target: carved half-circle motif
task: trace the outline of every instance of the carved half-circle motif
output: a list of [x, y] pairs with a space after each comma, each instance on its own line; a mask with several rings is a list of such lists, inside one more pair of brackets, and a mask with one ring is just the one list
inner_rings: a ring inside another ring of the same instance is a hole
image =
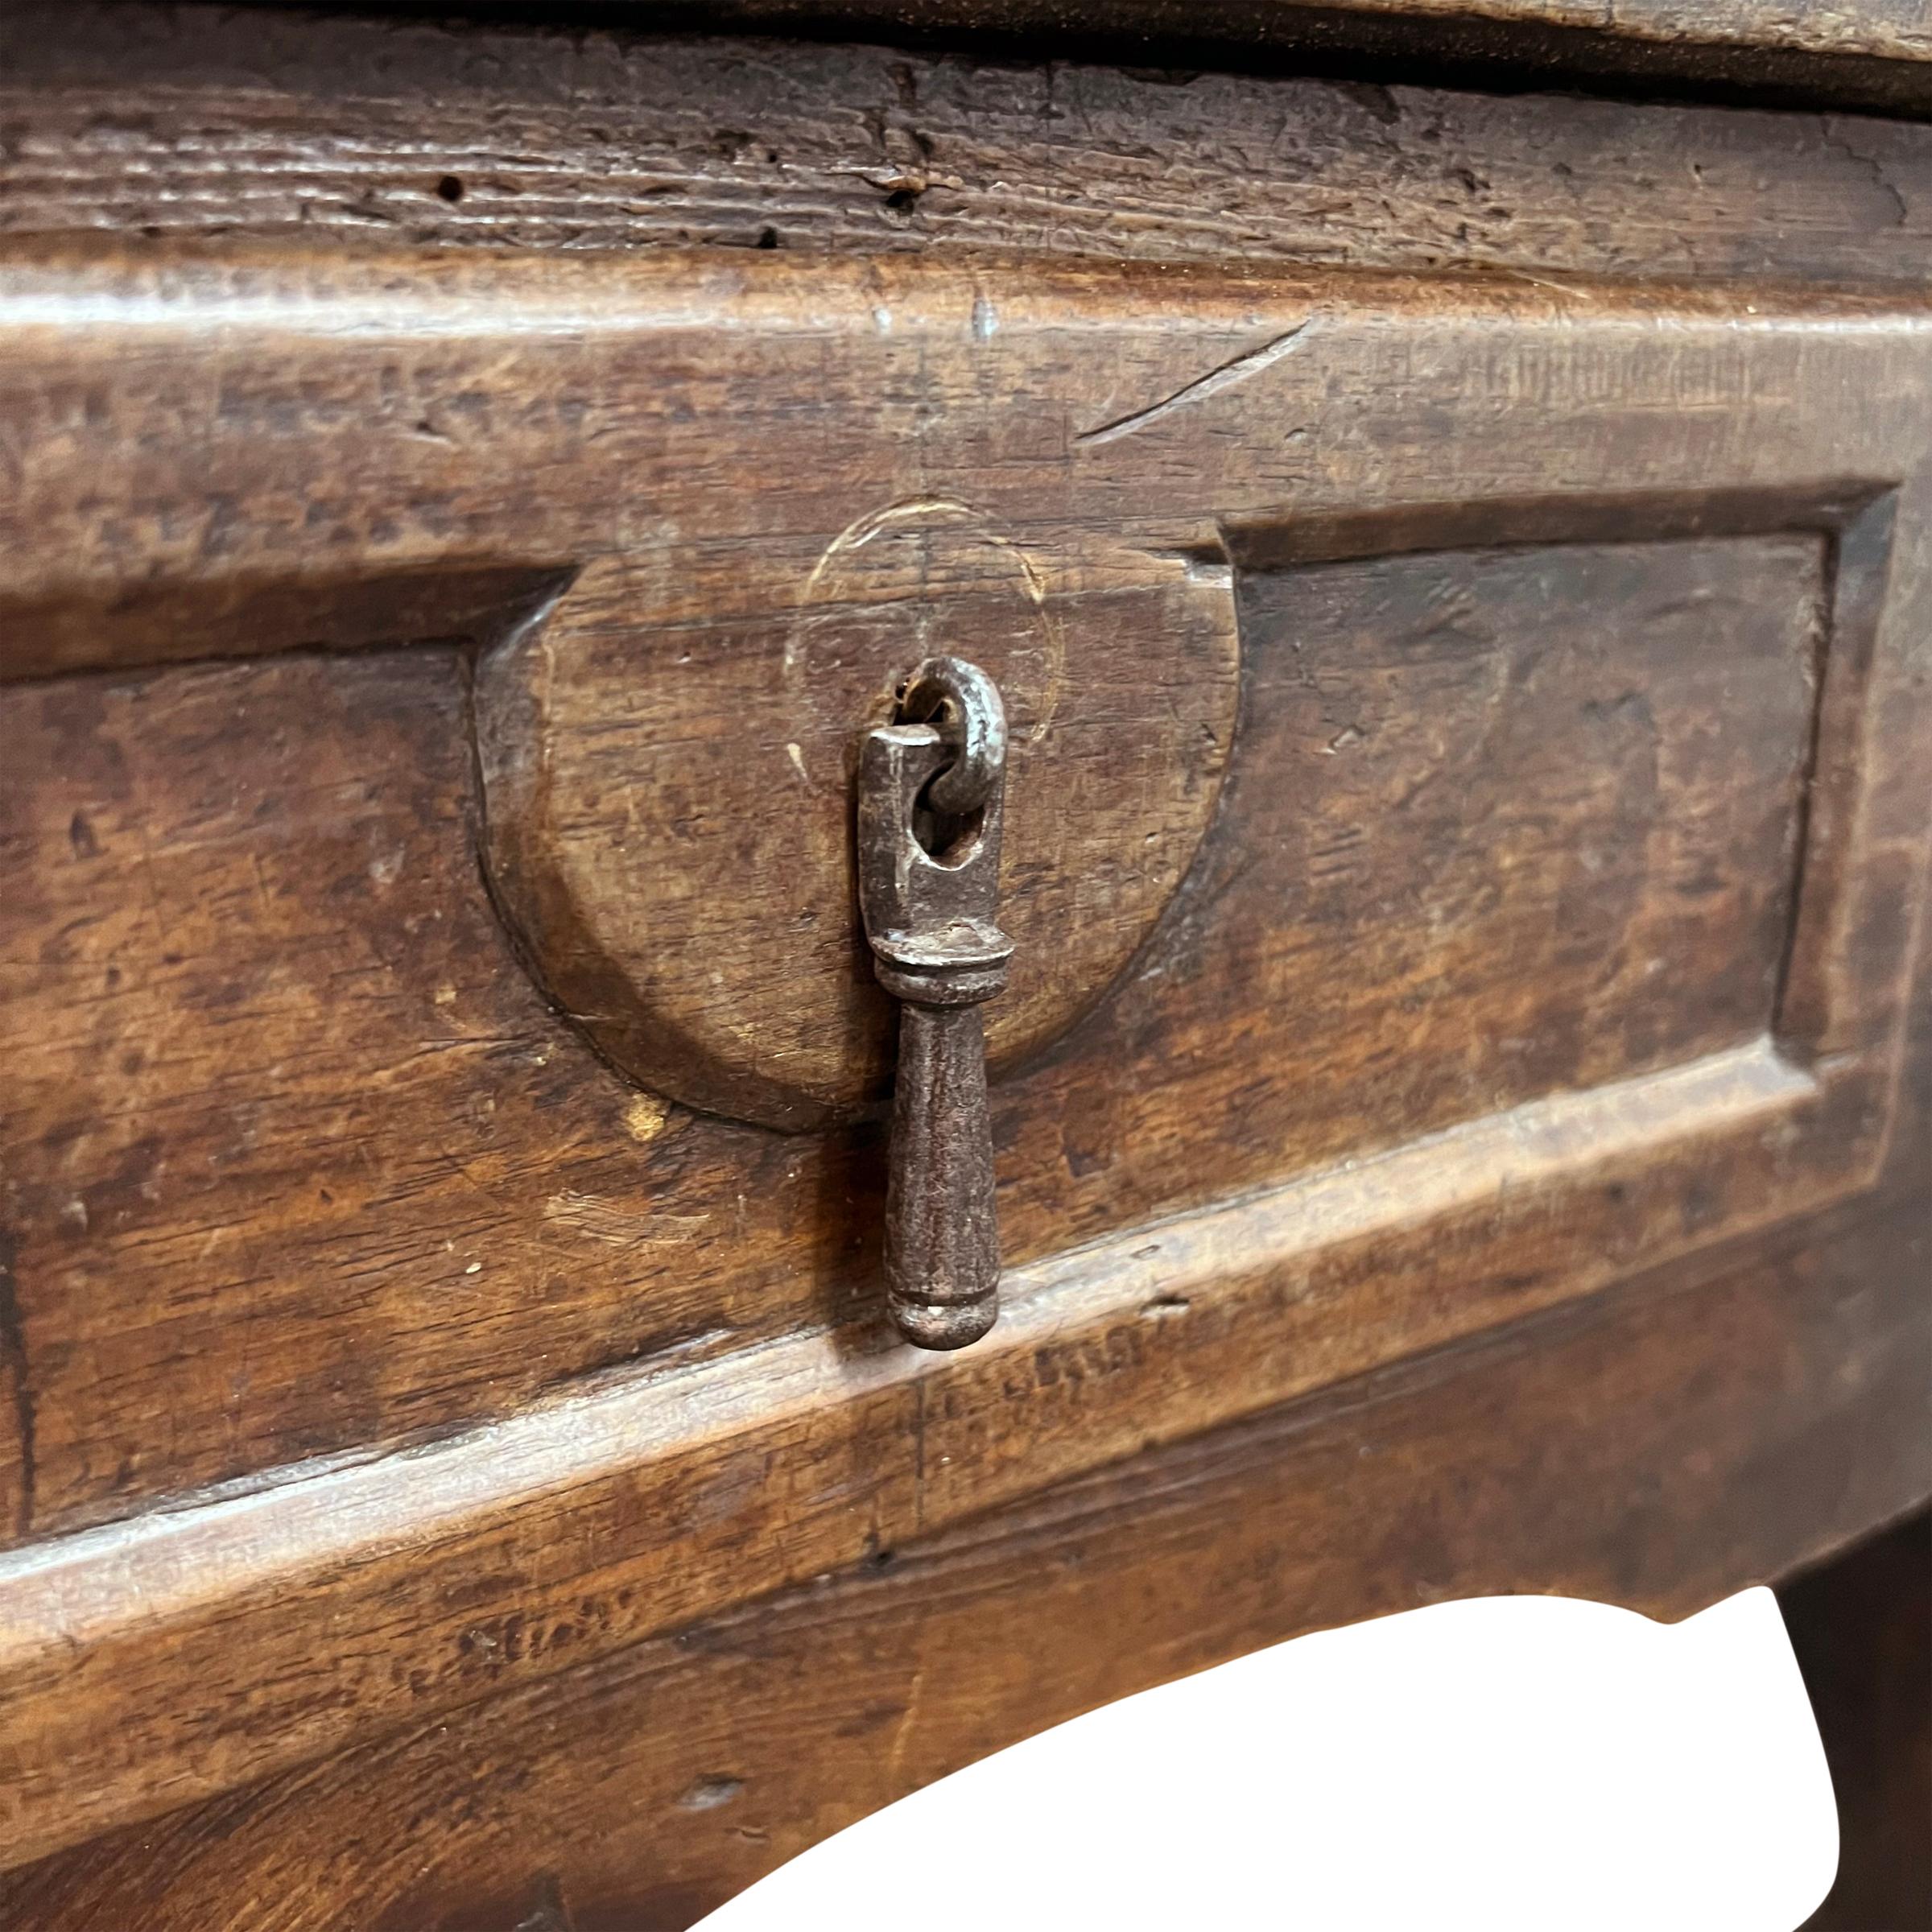
[[924, 657], [948, 652], [980, 663], [1000, 683], [1011, 727], [1000, 920], [1016, 942], [1009, 989], [985, 1014], [994, 1075], [1035, 1055], [1098, 997], [1130, 960], [1187, 871], [1212, 815], [1236, 722], [1240, 647], [1228, 569], [1066, 531], [1008, 532], [965, 504], [939, 497], [894, 505], [855, 521], [815, 557], [682, 601], [671, 566], [624, 559], [588, 570], [547, 621], [489, 652], [478, 666], [475, 708], [493, 889], [538, 977], [616, 1066], [641, 1084], [692, 1105], [780, 1128], [802, 1129], [862, 1110], [890, 1087], [893, 1005], [876, 987], [857, 919], [852, 862], [853, 766], [860, 736], [888, 714], [894, 680]]

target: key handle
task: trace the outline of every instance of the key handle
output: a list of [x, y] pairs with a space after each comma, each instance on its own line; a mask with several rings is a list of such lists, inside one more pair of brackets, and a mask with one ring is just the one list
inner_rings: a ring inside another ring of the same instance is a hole
[[861, 911], [878, 981], [901, 1005], [883, 1258], [889, 1310], [905, 1339], [929, 1349], [956, 1349], [984, 1336], [997, 1319], [999, 1255], [980, 1005], [1004, 989], [1013, 946], [996, 922], [1005, 781], [1005, 717], [997, 688], [983, 671], [959, 658], [924, 663], [901, 687], [900, 712], [919, 711], [937, 722], [895, 722], [868, 732], [859, 758], [857, 844]]

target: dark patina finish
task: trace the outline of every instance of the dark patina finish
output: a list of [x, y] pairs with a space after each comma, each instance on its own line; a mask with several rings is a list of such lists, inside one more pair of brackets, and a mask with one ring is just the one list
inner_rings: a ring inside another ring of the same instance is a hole
[[1005, 714], [996, 686], [980, 668], [955, 658], [923, 662], [901, 687], [896, 721], [867, 733], [860, 758], [857, 829], [861, 907], [879, 981], [902, 1005], [884, 1253], [889, 1307], [901, 1334], [922, 1348], [957, 1349], [984, 1336], [997, 1319], [999, 1257], [980, 1006], [1004, 988], [1013, 944], [996, 923], [1006, 741]]

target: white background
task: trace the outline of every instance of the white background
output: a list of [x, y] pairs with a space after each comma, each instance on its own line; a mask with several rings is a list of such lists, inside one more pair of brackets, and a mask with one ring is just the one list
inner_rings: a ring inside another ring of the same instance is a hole
[[1773, 1596], [1756, 1588], [1674, 1626], [1600, 1604], [1535, 1596], [1448, 1603], [1295, 1641], [1077, 1719], [942, 1781], [815, 1847], [704, 1922], [708, 1932], [1215, 1932], [1216, 1928], [1475, 1928], [1498, 1932], [1791, 1932], [1829, 1889], [1839, 1852], [1835, 1806], [1818, 1733]]

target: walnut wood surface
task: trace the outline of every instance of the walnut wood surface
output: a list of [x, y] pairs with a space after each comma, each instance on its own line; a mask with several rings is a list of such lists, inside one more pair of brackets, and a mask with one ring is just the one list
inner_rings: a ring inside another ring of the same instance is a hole
[[[1211, 17], [1222, 31], [1239, 31], [1254, 43], [1294, 39], [1309, 16], [1357, 15], [1407, 23], [1480, 22], [1530, 34], [1548, 28], [1579, 30], [1655, 46], [1763, 47], [1817, 56], [1864, 55], [1901, 61], [1932, 61], [1932, 7], [1924, 0], [1829, 0], [1814, 5], [1789, 0], [1227, 0]], [[1017, 0], [955, 0], [936, 9], [906, 0], [862, 0], [843, 6], [823, 0], [725, 0], [712, 13], [760, 23], [822, 25], [836, 19], [913, 29], [932, 27], [935, 11], [945, 23], [967, 27], [1052, 28], [1103, 35], [1111, 31], [1179, 31], [1181, 12], [1129, 0], [1061, 0], [1050, 11]]]
[[[1806, 1137], [1806, 1083], [1749, 1053], [1573, 1104], [1525, 1108], [1385, 1162], [1338, 1169], [1239, 1206], [1143, 1230], [1005, 1278], [1001, 1326], [976, 1348], [941, 1359], [851, 1331], [728, 1353], [703, 1369], [634, 1370], [430, 1447], [291, 1472], [262, 1491], [163, 1510], [0, 1557], [3, 1842], [17, 1858], [330, 1748], [357, 1732], [406, 1724], [854, 1558], [861, 1550], [1012, 1501], [1055, 1480], [1614, 1282], [1641, 1254], [1693, 1253], [1712, 1228], [1773, 1228], [1817, 1196], [1773, 1150]], [[1708, 1189], [1709, 1149], [1761, 1146], [1757, 1162], [1727, 1162], [1721, 1214]], [[88, 1657], [87, 1696], [74, 1695], [74, 1656]]]
[[[1007, 988], [984, 1014], [995, 1075], [1037, 1056], [1120, 976], [1187, 873], [1214, 812], [1234, 734], [1241, 654], [1230, 577], [1083, 533], [1035, 534], [939, 485], [922, 493], [904, 462], [882, 469], [864, 431], [896, 438], [956, 411], [919, 324], [878, 303], [864, 331], [913, 330], [920, 360], [861, 356], [881, 393], [865, 404], [832, 385], [827, 341], [766, 345], [755, 436], [819, 440], [833, 473], [880, 501], [833, 535], [806, 568], [780, 532], [729, 540], [671, 568], [700, 581], [731, 572], [701, 613], [680, 586], [669, 621], [647, 621], [664, 605], [665, 566], [642, 558], [566, 592], [553, 621], [529, 625], [481, 658], [473, 694], [492, 886], [547, 988], [617, 1065], [657, 1092], [704, 1109], [795, 1129], [854, 1115], [891, 1093], [894, 1018], [853, 915], [852, 800], [858, 736], [886, 716], [894, 683], [931, 654], [965, 652], [1000, 683], [1012, 728], [1005, 919], [1016, 951]], [[778, 489], [748, 486], [746, 522], [770, 521]], [[1000, 326], [991, 293], [975, 298], [976, 329]], [[682, 513], [675, 471], [657, 514]]]
[[[1812, 52], [1874, 54], [1920, 60], [1932, 60], [1932, 7], [1924, 0], [1828, 0], [1823, 5], [1798, 5], [1787, 0], [1614, 0], [1607, 6], [1595, 0], [1348, 0], [1362, 12], [1487, 18], [1510, 26], [1588, 27], [1649, 40], [1777, 45]], [[1279, 10], [1290, 10], [1297, 0], [1262, 0]]]
[[1932, 129], [1876, 118], [1451, 92], [1437, 88], [1184, 70], [1162, 74], [1013, 53], [993, 59], [798, 43], [687, 40], [176, 6], [15, 0], [0, 14], [0, 233], [103, 230], [125, 237], [207, 234], [568, 250], [704, 246], [817, 252], [990, 251], [1188, 262], [1502, 269], [1645, 279], [1752, 275], [1836, 282], [1878, 279], [1922, 286], [1932, 227]]
[[[1932, 16], [1923, 0], [568, 0], [564, 11], [574, 20], [714, 33], [731, 29], [993, 47], [1042, 60], [1076, 50], [1146, 67], [1156, 60], [1184, 70], [1203, 63], [1316, 66], [1351, 77], [1452, 73], [1467, 85], [1534, 78], [1538, 84], [1728, 94], [1923, 114], [1931, 102]], [[528, 0], [468, 0], [432, 10], [486, 19], [535, 17]]]
[[[1294, 36], [1298, 17], [1338, 14], [1384, 17], [1402, 22], [1486, 22], [1529, 34], [1546, 27], [1583, 30], [1643, 43], [1774, 48], [1817, 56], [1864, 55], [1905, 61], [1932, 60], [1932, 6], [1923, 0], [1225, 0], [1212, 18], [1257, 43]], [[943, 25], [1058, 30], [1062, 35], [1131, 33], [1182, 25], [1178, 6], [1164, 19], [1158, 0], [1056, 0], [1051, 9], [1022, 0], [715, 0], [705, 10], [713, 19], [819, 27], [836, 20], [914, 30]], [[631, 14], [663, 18], [663, 6], [640, 7], [632, 0], [579, 6], [613, 21]], [[497, 0], [469, 0], [444, 10], [456, 14], [512, 14], [518, 10]]]
[[[1895, 299], [1758, 295], [1745, 338], [1728, 298], [1319, 275], [1299, 281], [923, 265], [422, 258], [16, 247], [0, 309], [15, 329], [4, 391], [21, 417], [64, 424], [28, 442], [13, 497], [14, 916], [14, 1502], [29, 1540], [200, 1484], [250, 1484], [2, 1561], [10, 1840], [19, 1857], [481, 1695], [506, 1630], [569, 1631], [516, 1652], [515, 1674], [539, 1676], [850, 1558], [868, 1538], [956, 1521], [1081, 1471], [1859, 1194], [1897, 1146], [1897, 1092], [1924, 871], [1922, 433], [1932, 380], [1918, 313]], [[911, 499], [960, 477], [1014, 547], [1064, 559], [1073, 592], [1189, 574], [1241, 606], [1246, 672], [1220, 816], [1166, 922], [1075, 1035], [996, 1097], [1011, 1317], [991, 1343], [940, 1367], [876, 1348], [876, 1145], [868, 1129], [799, 1141], [687, 1113], [605, 1065], [515, 958], [480, 877], [465, 651], [448, 642], [371, 651], [397, 617], [506, 592], [477, 642], [540, 629], [560, 681], [617, 625], [759, 635], [865, 506]], [[261, 590], [311, 576], [336, 655], [258, 630]], [[169, 665], [188, 638], [262, 660]], [[383, 1444], [481, 1419], [485, 1427], [399, 1456]], [[519, 424], [514, 435], [421, 433], [423, 420]], [[799, 456], [742, 483], [790, 423]], [[254, 1687], [232, 1695], [237, 1632]]]
[[[1505, 1590], [1573, 1593], [1674, 1617], [1815, 1557], [1932, 1486], [1932, 1450], [1922, 1421], [1932, 1347], [1925, 1310], [1922, 1220], [1912, 1213], [1690, 1281], [1654, 1281], [1154, 1455], [1137, 1457], [946, 1536], [881, 1546], [789, 1593], [518, 1690], [470, 1711], [0, 1877], [0, 1905], [19, 1932], [205, 1932], [212, 1908], [245, 1910], [250, 1932], [511, 1932], [531, 1926], [672, 1932], [828, 1833], [933, 1777], [1084, 1709], [1306, 1630], [1451, 1597]], [[551, 1634], [537, 1624], [504, 1633], [504, 1682], [516, 1654]]]
[[[1166, 927], [1078, 1037], [997, 1093], [1010, 1262], [1591, 1082], [1634, 1078], [1773, 1030], [1837, 1092], [1816, 1132], [1765, 1172], [1794, 1203], [1868, 1170], [1884, 1129], [1926, 802], [1913, 781], [1922, 698], [1909, 675], [1927, 365], [1913, 312], [1842, 299], [1769, 304], [1742, 354], [1728, 303], [1392, 280], [1277, 283], [1063, 270], [1008, 280], [923, 265], [426, 258], [403, 279], [377, 260], [19, 250], [11, 264], [7, 407], [37, 433], [10, 499], [10, 670], [303, 643], [259, 628], [261, 585], [312, 585], [304, 611], [335, 644], [376, 643], [448, 580], [453, 629], [527, 625], [532, 584], [554, 584], [542, 634], [564, 678], [612, 633], [738, 625], [783, 608], [854, 517], [957, 478], [1057, 585], [1265, 577], [1293, 530], [1294, 570], [1249, 601], [1250, 668], [1226, 822]], [[516, 964], [476, 869], [477, 812], [459, 656], [440, 646], [14, 684], [13, 1073], [16, 1264], [35, 1427], [30, 1533], [104, 1518], [148, 1496], [504, 1409], [572, 1374], [625, 1360], [691, 1359], [864, 1314], [877, 1151], [869, 1134], [787, 1142], [690, 1115], [611, 1075]], [[799, 459], [748, 493], [742, 464], [770, 462], [783, 395], [797, 397]], [[878, 378], [904, 369], [920, 439], [879, 418]], [[516, 436], [420, 434], [424, 413], [526, 425]], [[1387, 667], [1359, 659], [1362, 624], [1416, 641]], [[738, 946], [761, 973], [788, 941], [745, 924]], [[485, 580], [513, 591], [486, 625], [468, 615]], [[1004, 389], [1071, 399], [1012, 419]], [[1468, 464], [1496, 447], [1483, 502], [1468, 500]], [[1426, 932], [1469, 965], [1432, 980]], [[1451, 849], [1458, 809], [1475, 802], [1487, 829]], [[849, 883], [832, 873], [824, 918], [850, 920]], [[1035, 861], [1009, 838], [1007, 898]], [[1885, 397], [1882, 411], [1840, 409], [1847, 387]]]
[[[0, 19], [0, 1041], [8, 1076], [0, 1128], [0, 1854], [11, 1926], [344, 1925], [679, 1924], [787, 1847], [1049, 1717], [1290, 1631], [1474, 1587], [1575, 1587], [1672, 1614], [1818, 1554], [1926, 1495], [1928, 1029], [1932, 136], [1894, 123], [797, 47], [152, 8], [18, 6]], [[1009, 1315], [986, 1344], [943, 1363], [890, 1348], [877, 1323], [877, 1124], [778, 1133], [695, 1109], [737, 985], [829, 1096], [867, 1059], [824, 995], [850, 939], [838, 737], [952, 617], [993, 641], [1041, 735], [1014, 774], [1003, 904], [1039, 923], [994, 1102]], [[685, 1065], [558, 963], [601, 947], [636, 1001], [652, 935], [672, 935]], [[775, 919], [676, 927], [751, 859], [784, 876]], [[808, 811], [740, 845], [734, 787], [767, 798], [803, 771]], [[809, 731], [752, 680], [783, 670], [804, 615]], [[1084, 1571], [1148, 1623], [1100, 1642]], [[702, 1713], [725, 1708], [770, 1756], [726, 1762]], [[646, 865], [621, 856], [641, 771], [654, 785]]]

